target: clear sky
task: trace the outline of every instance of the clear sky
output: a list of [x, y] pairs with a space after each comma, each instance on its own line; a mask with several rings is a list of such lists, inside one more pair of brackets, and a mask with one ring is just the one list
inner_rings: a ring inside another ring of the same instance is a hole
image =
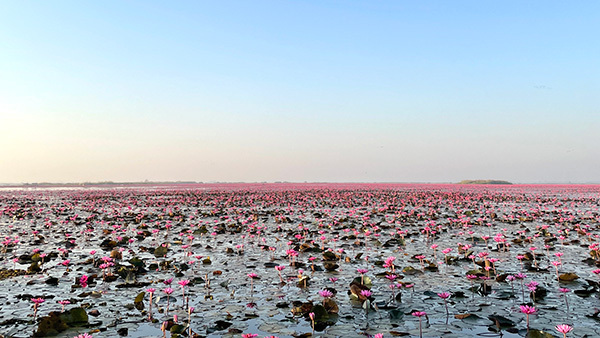
[[283, 1], [0, 1], [0, 183], [169, 180], [218, 181], [452, 182], [464, 179], [502, 179], [523, 183], [552, 182], [600, 182], [600, 1]]

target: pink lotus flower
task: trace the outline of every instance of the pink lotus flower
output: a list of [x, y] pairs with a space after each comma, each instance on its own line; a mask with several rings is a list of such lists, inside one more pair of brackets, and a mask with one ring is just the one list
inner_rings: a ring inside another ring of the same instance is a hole
[[411, 315], [419, 318], [419, 327], [420, 337], [422, 337], [422, 326], [421, 317], [426, 316], [427, 314], [426, 312], [420, 311], [415, 311], [411, 313]]
[[448, 304], [447, 305], [447, 300], [451, 295], [450, 293], [446, 292], [441, 292], [443, 293], [438, 293], [437, 295], [444, 300], [444, 303], [447, 316], [449, 315]]
[[181, 286], [182, 290], [182, 299], [185, 303], [186, 308], [188, 305], [188, 303], [186, 299], [185, 292], [185, 287], [191, 282], [188, 280], [182, 280], [177, 283]]
[[320, 296], [324, 297], [325, 298], [329, 298], [333, 296], [333, 293], [331, 291], [324, 289], [326, 290], [322, 290], [318, 292]]
[[390, 268], [392, 273], [395, 272], [394, 260], [397, 258], [395, 256], [391, 256], [386, 259], [384, 264], [383, 265], [384, 268]]
[[88, 276], [84, 275], [82, 275], [79, 279], [79, 283], [83, 288], [87, 287]]
[[93, 338], [93, 336], [87, 333], [84, 333], [77, 336], [72, 337], [74, 338]]
[[172, 294], [174, 290], [172, 288], [168, 287], [163, 290], [163, 291], [166, 295], [167, 293], [167, 299], [166, 314], [168, 314], [169, 310], [170, 299], [170, 295]]
[[253, 280], [259, 276], [255, 273], [249, 273], [246, 275], [250, 278], [251, 286], [251, 293], [253, 293]]
[[371, 296], [372, 294], [373, 293], [369, 290], [362, 290], [361, 293], [361, 295], [367, 298]]
[[537, 310], [535, 307], [527, 305], [521, 305], [520, 308], [521, 312], [526, 314], [527, 327], [529, 330], [529, 315], [533, 314], [537, 312]]
[[64, 312], [65, 305], [71, 304], [69, 300], [61, 300], [57, 302], [60, 304], [61, 304], [62, 307], [61, 312]]
[[361, 273], [361, 284], [364, 284], [364, 273], [365, 275], [368, 271], [369, 270], [365, 269], [358, 268], [357, 271], [360, 275]]
[[443, 299], [446, 299], [450, 297], [451, 295], [451, 294], [447, 292], [444, 292], [436, 294]]
[[31, 300], [34, 304], [34, 320], [35, 320], [37, 313], [37, 312], [39, 305], [45, 302], [45, 299], [43, 298], [32, 298]]
[[566, 324], [562, 324], [560, 325], [555, 326], [555, 328], [558, 332], [562, 333], [565, 338], [566, 338], [566, 334], [572, 330], [574, 328]]
[[399, 276], [392, 274], [390, 275], [386, 275], [385, 277], [392, 282]]
[[282, 274], [281, 276], [281, 271], [284, 270], [285, 266], [281, 265], [277, 266], [275, 266], [275, 268], [278, 272], [278, 275], [280, 279], [280, 283], [281, 283], [285, 282], [283, 280]]

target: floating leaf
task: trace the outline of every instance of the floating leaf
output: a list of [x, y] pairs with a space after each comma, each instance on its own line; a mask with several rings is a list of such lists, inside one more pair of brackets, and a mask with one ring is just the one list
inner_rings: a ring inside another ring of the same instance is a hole
[[331, 262], [324, 262], [323, 265], [325, 269], [325, 270], [330, 271], [335, 271], [338, 267], [339, 269], [339, 265], [335, 263]]
[[328, 298], [323, 301], [323, 305], [327, 312], [331, 314], [335, 314], [339, 312], [339, 308], [337, 304], [333, 299], [329, 298]]
[[407, 332], [393, 331], [389, 331], [389, 334], [393, 336], [408, 336], [411, 334]]
[[564, 273], [559, 275], [559, 280], [562, 281], [569, 281], [567, 282], [573, 281], [579, 278], [580, 277], [576, 274], [574, 273]]
[[315, 315], [315, 321], [323, 321], [328, 319], [329, 318], [329, 314], [324, 306], [320, 305], [315, 305], [310, 311], [314, 313]]
[[144, 299], [146, 293], [144, 292], [140, 292], [136, 297], [134, 301], [135, 308], [141, 311], [144, 309], [143, 299]]
[[330, 251], [327, 251], [323, 253], [323, 260], [326, 261], [335, 261], [339, 260], [339, 256], [334, 253]]
[[168, 249], [166, 245], [161, 245], [156, 248], [155, 247], [154, 253], [153, 253], [155, 257], [160, 258], [160, 257], [164, 257], [167, 255]]
[[532, 330], [529, 330], [526, 336], [526, 338], [552, 338], [556, 337], [554, 335], [544, 331], [539, 330], [535, 330], [531, 329]]
[[391, 320], [392, 319], [398, 320], [403, 318], [404, 317], [404, 313], [402, 310], [398, 309], [394, 309], [389, 311], [388, 312]]
[[511, 320], [505, 317], [498, 315], [491, 315], [487, 318], [493, 321], [495, 325], [500, 327], [501, 328], [514, 327], [515, 323]]
[[420, 274], [424, 273], [420, 270], [414, 268], [410, 266], [408, 266], [404, 268], [403, 267], [402, 272], [407, 275], [412, 275]]

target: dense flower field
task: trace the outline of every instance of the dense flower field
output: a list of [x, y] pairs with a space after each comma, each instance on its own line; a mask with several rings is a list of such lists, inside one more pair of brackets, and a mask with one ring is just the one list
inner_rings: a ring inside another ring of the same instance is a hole
[[0, 331], [5, 337], [58, 336], [129, 337], [164, 336], [233, 337], [376, 336], [451, 337], [480, 336], [529, 337], [600, 336], [600, 239], [600, 186], [344, 184], [203, 184], [130, 187], [18, 189], [9, 187], [0, 191]]

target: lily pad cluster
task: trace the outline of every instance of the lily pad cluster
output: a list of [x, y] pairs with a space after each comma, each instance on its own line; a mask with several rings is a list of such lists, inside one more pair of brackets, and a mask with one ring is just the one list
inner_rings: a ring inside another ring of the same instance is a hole
[[69, 337], [85, 333], [95, 335], [212, 337], [249, 335], [291, 337], [325, 334], [333, 336], [469, 336], [490, 335], [542, 337], [559, 334], [599, 336], [600, 278], [600, 190], [599, 186], [358, 185], [312, 184], [245, 185], [241, 184], [126, 188], [11, 190], [0, 191], [0, 291], [0, 331], [14, 337], [61, 335]]

